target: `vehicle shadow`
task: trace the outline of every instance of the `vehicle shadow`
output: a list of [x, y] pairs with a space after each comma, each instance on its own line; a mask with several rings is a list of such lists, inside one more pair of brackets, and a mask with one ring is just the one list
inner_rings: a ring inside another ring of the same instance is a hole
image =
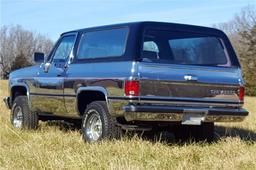
[[50, 121], [46, 121], [45, 124], [46, 126], [50, 127], [54, 127], [60, 130], [61, 131], [65, 132], [72, 131], [79, 131], [81, 128], [80, 124], [82, 123], [80, 122], [69, 122], [61, 120], [48, 120]]
[[[182, 145], [190, 143], [195, 143], [206, 142], [204, 141], [196, 141], [192, 139], [188, 139], [181, 141], [177, 141], [173, 133], [166, 131], [153, 132], [147, 131], [143, 132], [133, 131], [124, 131], [123, 136], [125, 138], [131, 139], [134, 138], [139, 138], [152, 142], [160, 142], [170, 144], [175, 144]], [[217, 125], [215, 127], [215, 136], [213, 141], [207, 143], [215, 143], [226, 137], [237, 137], [244, 141], [251, 142], [256, 142], [256, 132], [246, 129], [235, 127], [228, 127]], [[62, 121], [57, 120], [59, 121], [47, 121], [46, 124], [48, 126], [56, 127], [60, 130], [64, 132], [73, 131], [78, 131], [82, 130], [79, 124], [80, 122], [77, 123]]]
[[229, 127], [221, 126], [217, 125], [219, 126], [215, 126], [215, 137], [217, 141], [224, 137], [239, 137], [241, 140], [246, 141], [252, 142], [256, 142], [256, 132], [246, 129], [235, 127]]
[[130, 134], [127, 136], [131, 137], [135, 135], [143, 139], [143, 140], [147, 140], [153, 142], [161, 142], [166, 143], [171, 145], [174, 144], [182, 145], [192, 143], [200, 143], [205, 142], [210, 144], [212, 143], [216, 143], [224, 138], [231, 137], [237, 137], [244, 141], [249, 142], [256, 142], [256, 132], [247, 129], [235, 127], [228, 127], [217, 125], [215, 127], [215, 135], [213, 141], [200, 141], [190, 138], [179, 140], [175, 139], [175, 137], [173, 133], [165, 131], [161, 132], [151, 133], [146, 132], [142, 133], [136, 133], [138, 132], [127, 134]]

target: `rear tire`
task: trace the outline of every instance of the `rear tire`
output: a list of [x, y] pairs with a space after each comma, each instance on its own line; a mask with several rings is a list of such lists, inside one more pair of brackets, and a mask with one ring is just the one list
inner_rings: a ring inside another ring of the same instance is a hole
[[87, 107], [82, 119], [82, 136], [85, 142], [96, 142], [105, 139], [116, 139], [121, 137], [121, 128], [117, 126], [116, 125], [116, 118], [113, 117], [109, 114], [106, 102], [104, 101], [97, 101], [90, 103]]
[[202, 122], [202, 124], [198, 126], [196, 125], [180, 125], [176, 127], [174, 131], [175, 139], [178, 141], [185, 141], [190, 139], [197, 141], [205, 141], [209, 142], [213, 141], [214, 137], [214, 123], [212, 122]]
[[12, 110], [10, 119], [12, 124], [15, 128], [26, 129], [37, 129], [38, 127], [38, 115], [35, 113], [31, 112], [29, 108], [27, 96], [19, 96], [15, 98], [12, 106]]

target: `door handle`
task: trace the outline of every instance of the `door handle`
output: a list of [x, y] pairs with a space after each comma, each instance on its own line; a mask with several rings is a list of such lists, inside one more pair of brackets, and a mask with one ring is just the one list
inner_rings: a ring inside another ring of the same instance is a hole
[[192, 75], [185, 75], [184, 78], [186, 81], [197, 81], [198, 79], [196, 76]]

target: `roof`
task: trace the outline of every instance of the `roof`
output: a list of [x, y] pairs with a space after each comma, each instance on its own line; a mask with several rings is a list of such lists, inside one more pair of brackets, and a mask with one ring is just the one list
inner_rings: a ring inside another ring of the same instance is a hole
[[81, 32], [87, 30], [93, 30], [104, 29], [108, 29], [118, 27], [122, 27], [126, 26], [131, 27], [157, 27], [163, 29], [179, 30], [183, 30], [195, 32], [200, 32], [222, 34], [224, 33], [220, 30], [213, 28], [201, 26], [191, 25], [187, 24], [173, 23], [164, 22], [148, 21], [139, 21], [141, 22], [136, 22], [122, 23], [109, 25], [99, 26], [92, 27], [74, 30], [66, 32], [63, 33], [63, 34], [75, 32]]

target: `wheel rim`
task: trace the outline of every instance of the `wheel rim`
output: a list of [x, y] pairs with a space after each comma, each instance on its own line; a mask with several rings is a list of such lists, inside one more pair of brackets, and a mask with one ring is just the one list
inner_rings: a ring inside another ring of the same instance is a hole
[[13, 126], [17, 128], [21, 128], [22, 127], [23, 117], [22, 108], [20, 106], [16, 106], [18, 107], [15, 107], [13, 117]]
[[102, 124], [99, 114], [96, 110], [91, 110], [87, 112], [88, 116], [87, 118], [84, 126], [86, 135], [90, 140], [91, 141], [96, 141], [101, 137], [102, 133]]

